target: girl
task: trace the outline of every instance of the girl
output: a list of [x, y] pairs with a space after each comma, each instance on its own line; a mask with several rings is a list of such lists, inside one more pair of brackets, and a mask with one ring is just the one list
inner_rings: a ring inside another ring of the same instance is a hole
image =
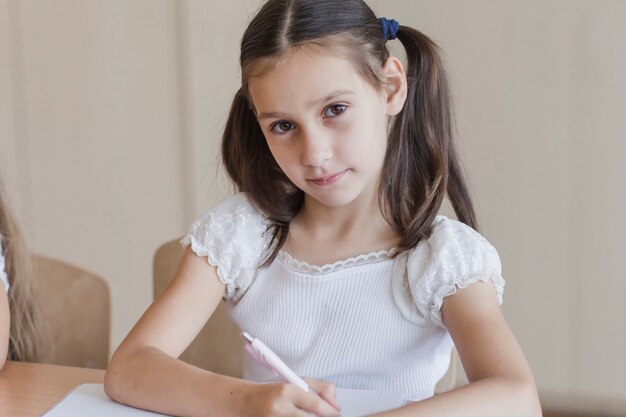
[[42, 336], [37, 304], [34, 300], [34, 284], [30, 266], [30, 257], [26, 249], [20, 232], [6, 198], [4, 186], [0, 180], [0, 369], [4, 364], [6, 360], [14, 360], [34, 362], [40, 358], [40, 350], [43, 346], [41, 342]]
[[[263, 6], [245, 31], [241, 46], [242, 88], [236, 93], [222, 141], [223, 163], [240, 193], [223, 202], [195, 221], [183, 242], [188, 247], [172, 284], [144, 315], [113, 356], [105, 381], [105, 389], [114, 400], [170, 414], [203, 416], [331, 416], [340, 415], [333, 388], [401, 390], [412, 403], [379, 416], [540, 416], [533, 376], [499, 309], [504, 284], [496, 250], [475, 231], [477, 223], [453, 144], [448, 85], [436, 45], [420, 32], [384, 18], [378, 19], [362, 0], [270, 0]], [[242, 328], [265, 342], [297, 373], [315, 378], [308, 380], [321, 398], [286, 383], [254, 384], [276, 380], [271, 373], [246, 356], [244, 381], [197, 369], [176, 359], [199, 331], [222, 297], [228, 300], [231, 317]], [[434, 385], [445, 374], [454, 341], [471, 384], [433, 398]], [[403, 43], [408, 59], [407, 73], [398, 59], [389, 54], [386, 43], [396, 37]], [[447, 192], [460, 222], [437, 215]]]

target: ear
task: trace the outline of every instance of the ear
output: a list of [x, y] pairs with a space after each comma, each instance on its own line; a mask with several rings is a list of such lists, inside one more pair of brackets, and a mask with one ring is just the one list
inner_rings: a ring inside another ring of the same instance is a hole
[[402, 64], [396, 56], [390, 56], [383, 66], [383, 84], [384, 82], [383, 89], [386, 94], [386, 103], [385, 103], [387, 115], [392, 116], [397, 115], [403, 108], [407, 95], [407, 84], [406, 75]]

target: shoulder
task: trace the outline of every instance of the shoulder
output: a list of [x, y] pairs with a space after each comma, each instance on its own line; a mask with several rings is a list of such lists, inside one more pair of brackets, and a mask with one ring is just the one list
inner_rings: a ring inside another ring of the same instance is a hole
[[441, 308], [444, 298], [455, 293], [458, 288], [465, 288], [473, 283], [480, 281], [493, 281], [497, 291], [498, 302], [502, 303], [502, 296], [505, 283], [501, 273], [501, 263], [496, 249], [479, 233], [470, 227], [458, 221], [442, 216], [437, 216], [434, 222], [431, 236], [417, 245], [407, 256], [407, 272], [410, 288], [417, 306], [422, 315], [437, 325], [443, 326], [441, 315]]
[[247, 220], [263, 220], [265, 216], [253, 204], [246, 193], [240, 192], [223, 200], [199, 216], [194, 222], [194, 224], [202, 224], [208, 219], [213, 219], [218, 218], [228, 222], [237, 221], [244, 222]]
[[8, 292], [9, 288], [9, 283], [7, 274], [6, 269], [6, 265], [4, 255], [4, 251], [2, 245], [2, 235], [0, 235], [0, 285], [2, 285], [4, 289], [4, 290]]
[[266, 231], [269, 223], [265, 216], [254, 206], [245, 193], [238, 193], [224, 200], [198, 217], [192, 224], [188, 233], [181, 242], [185, 245], [191, 245], [192, 249], [200, 251], [214, 240], [251, 239], [256, 242]]
[[218, 275], [227, 286], [227, 292], [225, 296], [229, 298], [241, 293], [244, 284], [249, 284], [271, 239], [268, 229], [270, 224], [266, 217], [249, 199], [245, 193], [239, 193], [224, 200], [197, 218], [192, 224], [189, 231], [181, 241], [184, 246], [191, 246], [192, 251], [198, 256], [206, 257], [210, 264], [217, 267]]
[[425, 245], [418, 245], [413, 252], [418, 252], [426, 250], [448, 262], [455, 262], [461, 265], [470, 266], [474, 263], [481, 267], [494, 262], [500, 263], [496, 249], [479, 233], [469, 226], [456, 220], [440, 215], [435, 219], [431, 236], [425, 241]]

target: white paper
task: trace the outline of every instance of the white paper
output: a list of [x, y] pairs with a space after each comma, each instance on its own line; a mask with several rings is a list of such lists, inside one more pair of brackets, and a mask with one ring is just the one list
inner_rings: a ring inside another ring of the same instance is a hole
[[[105, 394], [102, 384], [82, 384], [75, 389], [42, 417], [131, 417], [166, 416], [162, 414], [134, 408], [114, 402]], [[358, 417], [399, 407], [406, 403], [402, 393], [391, 391], [382, 391], [337, 389], [337, 399], [342, 408], [341, 413], [342, 417]]]
[[127, 406], [117, 403], [110, 399], [104, 392], [103, 384], [82, 384], [75, 389], [60, 402], [45, 414], [41, 417], [132, 417], [165, 416], [162, 414], [156, 413]]
[[339, 388], [336, 393], [338, 401], [342, 408], [340, 413], [342, 417], [359, 417], [400, 407], [407, 404], [403, 393], [394, 391], [359, 390], [343, 389]]

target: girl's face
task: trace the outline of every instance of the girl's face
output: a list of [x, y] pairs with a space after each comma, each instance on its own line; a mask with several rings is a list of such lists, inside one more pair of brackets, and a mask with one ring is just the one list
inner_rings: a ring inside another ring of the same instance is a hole
[[387, 144], [387, 116], [396, 113], [400, 110], [390, 107], [386, 90], [378, 91], [362, 78], [350, 61], [344, 58], [322, 53], [319, 48], [301, 47], [292, 49], [269, 70], [256, 77], [249, 78], [249, 90], [259, 124], [265, 136], [270, 150], [278, 164], [290, 180], [308, 196], [329, 207], [342, 207], [358, 199], [376, 199], [377, 185], [382, 169]]

